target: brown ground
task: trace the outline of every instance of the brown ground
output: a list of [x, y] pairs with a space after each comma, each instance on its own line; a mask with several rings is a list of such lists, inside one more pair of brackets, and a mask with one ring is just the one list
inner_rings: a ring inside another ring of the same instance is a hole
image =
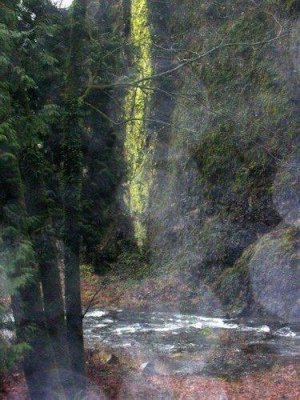
[[[300, 400], [299, 374], [300, 370], [299, 366], [291, 365], [273, 369], [266, 372], [248, 375], [239, 380], [231, 382], [220, 379], [195, 376], [184, 377], [172, 376], [146, 375], [139, 371], [130, 370], [126, 372], [119, 363], [112, 365], [103, 365], [94, 355], [87, 355], [89, 361], [87, 368], [88, 378], [91, 385], [86, 400], [104, 399], [109, 400], [157, 400], [161, 399], [180, 400], [277, 400]], [[22, 372], [15, 372], [2, 380], [2, 391], [0, 395], [0, 399], [15, 400], [28, 400], [26, 387]]]

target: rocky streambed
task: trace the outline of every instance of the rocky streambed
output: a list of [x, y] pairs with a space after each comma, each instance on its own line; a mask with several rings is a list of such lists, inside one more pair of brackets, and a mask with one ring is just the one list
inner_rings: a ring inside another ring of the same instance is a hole
[[104, 310], [96, 309], [86, 314], [84, 321], [84, 328], [86, 344], [89, 348], [107, 347], [117, 352], [121, 350], [125, 354], [139, 360], [137, 367], [148, 374], [171, 375], [193, 375], [218, 376], [233, 378], [242, 376], [252, 372], [268, 369], [276, 364], [288, 364], [300, 361], [300, 330], [298, 325], [282, 325], [279, 321], [242, 320], [211, 317], [189, 314], [127, 310]]

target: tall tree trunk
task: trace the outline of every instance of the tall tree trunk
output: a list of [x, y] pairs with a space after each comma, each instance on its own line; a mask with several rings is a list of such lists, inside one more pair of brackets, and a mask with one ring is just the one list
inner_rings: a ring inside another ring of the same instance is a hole
[[130, 37], [131, 25], [131, 0], [123, 0], [123, 12], [124, 28], [123, 33], [126, 39]]
[[76, 146], [74, 142], [75, 136], [79, 142], [80, 133], [73, 131], [73, 137], [66, 137], [66, 156], [73, 153], [77, 159], [65, 159], [65, 177], [66, 181], [65, 190], [65, 239], [64, 243], [65, 255], [65, 294], [66, 308], [67, 330], [67, 337], [71, 359], [72, 369], [79, 374], [84, 374], [84, 357], [83, 338], [82, 313], [80, 291], [80, 266], [79, 262], [80, 244], [79, 219], [80, 195], [80, 182], [77, 180], [80, 175], [81, 170], [78, 164], [78, 169], [73, 168], [73, 162], [80, 161], [80, 146]]
[[61, 390], [58, 378], [55, 372], [55, 364], [50, 344], [42, 302], [40, 286], [33, 247], [29, 239], [27, 228], [27, 214], [20, 171], [16, 157], [9, 150], [9, 140], [6, 145], [1, 146], [0, 165], [0, 174], [2, 183], [5, 187], [5, 205], [3, 209], [3, 232], [2, 236], [6, 261], [6, 266], [9, 278], [15, 287], [12, 296], [12, 305], [16, 328], [17, 339], [21, 343], [26, 343], [29, 347], [24, 356], [24, 371], [30, 394], [32, 400], [46, 399], [50, 392], [54, 394], [52, 398], [56, 398], [54, 393], [61, 394]]
[[[24, 171], [24, 175], [23, 179], [26, 189], [26, 195], [25, 195], [29, 216], [38, 220], [36, 230], [32, 237], [38, 263], [41, 281], [46, 321], [50, 340], [53, 350], [62, 385], [65, 389], [66, 395], [69, 391], [73, 383], [72, 377], [65, 373], [70, 369], [70, 358], [67, 341], [66, 332], [66, 325], [63, 296], [58, 263], [57, 251], [49, 207], [49, 202], [44, 181], [45, 172], [44, 168], [45, 161], [40, 151], [37, 146], [31, 146], [23, 151], [21, 167]], [[33, 172], [28, 173], [29, 169]]]
[[81, 301], [80, 292], [80, 265], [79, 261], [80, 251], [80, 231], [81, 185], [82, 163], [82, 136], [80, 122], [80, 105], [79, 98], [81, 89], [80, 84], [83, 78], [83, 43], [85, 36], [85, 22], [87, 5], [86, 0], [77, 0], [73, 3], [71, 33], [70, 36], [70, 49], [66, 67], [67, 73], [66, 81], [65, 98], [66, 115], [64, 123], [64, 171], [65, 187], [64, 200], [65, 222], [65, 292], [67, 327], [67, 335], [73, 371], [81, 375], [85, 373], [84, 362], [84, 354]]
[[[12, 298], [12, 305], [16, 328], [16, 333], [18, 342], [25, 343], [29, 346], [30, 350], [26, 351], [23, 362], [23, 368], [31, 399], [38, 400], [49, 398], [57, 399], [63, 395], [63, 392], [57, 372], [53, 354], [49, 339], [42, 303], [42, 299], [39, 285], [36, 279], [18, 288]], [[16, 279], [22, 275], [17, 272], [11, 278]]]

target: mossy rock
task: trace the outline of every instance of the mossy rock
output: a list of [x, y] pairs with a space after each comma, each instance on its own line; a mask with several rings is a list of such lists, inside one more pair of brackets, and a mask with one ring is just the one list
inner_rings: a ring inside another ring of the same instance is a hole
[[300, 239], [299, 231], [295, 228], [291, 227], [281, 227], [264, 236], [255, 246], [255, 251], [249, 265], [250, 283], [254, 301], [260, 305], [263, 309], [286, 322], [300, 320], [300, 255], [299, 251]]
[[248, 305], [251, 301], [249, 270], [249, 263], [255, 251], [255, 246], [251, 244], [244, 252], [232, 268], [226, 269], [214, 286], [214, 289], [224, 306], [228, 308], [229, 312], [233, 315], [238, 315], [248, 308]]
[[296, 321], [300, 320], [300, 235], [298, 230], [294, 227], [280, 226], [275, 229], [261, 238], [254, 244], [249, 246], [232, 268], [227, 269], [216, 283], [215, 289], [221, 300], [232, 312], [241, 312], [247, 310], [257, 310], [271, 315], [286, 322]]

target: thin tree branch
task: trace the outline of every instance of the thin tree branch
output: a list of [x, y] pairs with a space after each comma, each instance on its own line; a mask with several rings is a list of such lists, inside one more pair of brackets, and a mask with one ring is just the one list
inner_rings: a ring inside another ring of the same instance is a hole
[[85, 310], [82, 314], [82, 319], [84, 318], [90, 309], [93, 305], [93, 303], [96, 297], [100, 292], [103, 288], [103, 285], [101, 285], [99, 289], [94, 293], [89, 302]]
[[[141, 121], [157, 123], [163, 125], [168, 126], [172, 126], [172, 124], [165, 121], [155, 119], [151, 118], [129, 118], [125, 120], [119, 121], [115, 121], [112, 119], [106, 114], [100, 110], [98, 108], [87, 102], [83, 102], [90, 107], [115, 126], [119, 126], [124, 125], [130, 122], [137, 121]], [[185, 130], [185, 131], [193, 133], [197, 133], [197, 131], [188, 128], [182, 127], [181, 129]]]
[[108, 121], [112, 123], [114, 125], [118, 124], [115, 122], [117, 121], [112, 120], [107, 114], [103, 112], [98, 108], [91, 104], [85, 101], [84, 100], [84, 104], [88, 106], [98, 113], [104, 118]]
[[[279, 23], [280, 27], [278, 34], [274, 37], [270, 39], [266, 40], [249, 43], [250, 42], [235, 42], [222, 44], [222, 43], [192, 58], [185, 60], [179, 64], [172, 68], [147, 77], [142, 78], [135, 81], [129, 82], [121, 82], [108, 84], [98, 85], [91, 85], [88, 87], [92, 90], [93, 89], [101, 89], [117, 87], [128, 86], [135, 86], [141, 83], [163, 77], [171, 74], [190, 64], [195, 62], [221, 49], [232, 47], [243, 46], [251, 47], [266, 44], [271, 43], [286, 35], [282, 33], [282, 27]], [[278, 23], [276, 19], [274, 20]]]

